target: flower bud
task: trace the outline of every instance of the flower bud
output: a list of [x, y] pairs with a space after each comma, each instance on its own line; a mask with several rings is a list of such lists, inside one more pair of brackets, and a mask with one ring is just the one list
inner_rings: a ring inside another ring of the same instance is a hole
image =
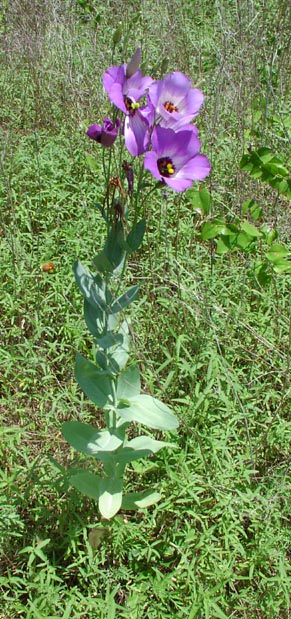
[[141, 60], [141, 47], [138, 47], [133, 55], [131, 59], [127, 64], [126, 71], [126, 76], [127, 80], [129, 78], [136, 73], [139, 69], [140, 64]]
[[103, 146], [107, 148], [111, 147], [115, 141], [117, 137], [120, 125], [120, 121], [116, 118], [115, 125], [110, 119], [106, 118], [103, 121], [103, 126], [94, 124], [89, 127], [86, 133], [88, 137], [98, 142]]

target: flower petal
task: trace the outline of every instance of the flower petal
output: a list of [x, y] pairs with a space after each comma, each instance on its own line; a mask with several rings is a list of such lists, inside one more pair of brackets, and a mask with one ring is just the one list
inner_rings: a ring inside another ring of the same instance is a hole
[[190, 130], [190, 126], [184, 131], [175, 132], [172, 128], [165, 128], [158, 126], [154, 130], [152, 136], [152, 143], [153, 149], [157, 152], [158, 156], [167, 156], [173, 159], [176, 166], [180, 167], [187, 161], [197, 153], [199, 152], [200, 146], [200, 142], [197, 136], [197, 128], [193, 126], [193, 131]]
[[148, 124], [139, 111], [138, 109], [132, 116], [127, 116], [125, 120], [124, 129], [125, 144], [128, 150], [132, 156], [137, 156], [143, 154], [147, 150], [149, 143], [150, 138], [149, 133], [149, 129]]
[[153, 176], [161, 180], [174, 190], [179, 192], [183, 191], [192, 185], [193, 180], [202, 180], [206, 177], [210, 170], [210, 163], [207, 158], [199, 153], [200, 145], [200, 141], [197, 136], [198, 132], [196, 127], [190, 125], [186, 127], [184, 131], [175, 132], [172, 128], [155, 127], [152, 134], [152, 151], [145, 154], [144, 166], [151, 172]]
[[86, 132], [87, 136], [91, 139], [98, 141], [100, 141], [101, 137], [102, 129], [101, 125], [93, 124], [89, 126]]
[[150, 76], [142, 76], [141, 71], [137, 71], [133, 76], [126, 80], [123, 87], [123, 94], [131, 98], [137, 103], [143, 95], [144, 96], [146, 89], [149, 87], [153, 80]]
[[157, 165], [157, 155], [154, 151], [150, 151], [145, 154], [144, 161], [144, 167], [151, 172], [152, 175], [159, 180], [162, 180], [162, 178]]
[[204, 99], [204, 96], [202, 92], [198, 89], [191, 89], [188, 93], [187, 97], [185, 101], [185, 114], [186, 112], [189, 114], [197, 115], [200, 108], [203, 103]]
[[167, 185], [171, 188], [176, 191], [181, 192], [192, 186], [192, 179], [182, 178], [168, 177], [170, 178], [165, 178], [163, 179]]
[[175, 176], [175, 178], [180, 178], [178, 179], [186, 178], [194, 180], [202, 180], [209, 174], [211, 167], [210, 163], [208, 159], [205, 155], [198, 154], [191, 159], [179, 170]]
[[[156, 109], [156, 113], [159, 118], [159, 124], [164, 127], [171, 127], [177, 129], [190, 122], [198, 113], [204, 99], [204, 95], [200, 90], [191, 88], [191, 83], [188, 77], [180, 72], [172, 72], [163, 79], [149, 86], [149, 96]], [[175, 125], [179, 123], [178, 127]]]

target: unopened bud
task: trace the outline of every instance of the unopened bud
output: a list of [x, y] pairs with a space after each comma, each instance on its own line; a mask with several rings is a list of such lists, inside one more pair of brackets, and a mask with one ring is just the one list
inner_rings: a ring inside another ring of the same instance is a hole
[[114, 46], [118, 44], [122, 37], [122, 25], [120, 24], [115, 31], [112, 38]]
[[137, 72], [139, 68], [141, 60], [141, 47], [138, 47], [131, 59], [127, 65], [126, 72], [126, 76], [127, 80], [129, 78]]

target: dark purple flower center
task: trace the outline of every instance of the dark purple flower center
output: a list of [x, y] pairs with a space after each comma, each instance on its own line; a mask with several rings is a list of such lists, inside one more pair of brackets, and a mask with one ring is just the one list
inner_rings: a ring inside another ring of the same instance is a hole
[[131, 97], [124, 96], [124, 102], [126, 109], [130, 116], [133, 116], [138, 108], [140, 107], [140, 104], [132, 101], [130, 98]]
[[169, 157], [164, 157], [157, 160], [157, 164], [159, 171], [161, 175], [168, 178], [173, 175], [175, 171], [175, 167], [172, 161]]
[[170, 101], [166, 101], [163, 105], [167, 112], [171, 113], [176, 112], [178, 112], [178, 108], [171, 102]]

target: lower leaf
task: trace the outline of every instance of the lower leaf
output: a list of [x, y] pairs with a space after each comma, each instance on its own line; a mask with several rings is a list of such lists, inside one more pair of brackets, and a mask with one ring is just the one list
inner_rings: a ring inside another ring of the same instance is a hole
[[123, 480], [120, 478], [102, 478], [100, 482], [99, 509], [103, 517], [107, 519], [111, 518], [120, 510], [122, 502], [122, 496]]
[[122, 509], [127, 510], [134, 510], [146, 508], [157, 503], [162, 497], [160, 493], [150, 490], [146, 490], [138, 493], [129, 493], [123, 496], [122, 503]]
[[103, 480], [92, 473], [88, 471], [83, 471], [85, 472], [78, 473], [70, 477], [70, 482], [72, 486], [78, 490], [83, 494], [93, 499], [98, 500], [100, 495], [100, 482]]
[[116, 410], [119, 415], [128, 421], [136, 421], [148, 427], [165, 431], [175, 430], [178, 425], [178, 420], [168, 406], [153, 397], [146, 394], [142, 394], [129, 399], [128, 405], [120, 401]]

